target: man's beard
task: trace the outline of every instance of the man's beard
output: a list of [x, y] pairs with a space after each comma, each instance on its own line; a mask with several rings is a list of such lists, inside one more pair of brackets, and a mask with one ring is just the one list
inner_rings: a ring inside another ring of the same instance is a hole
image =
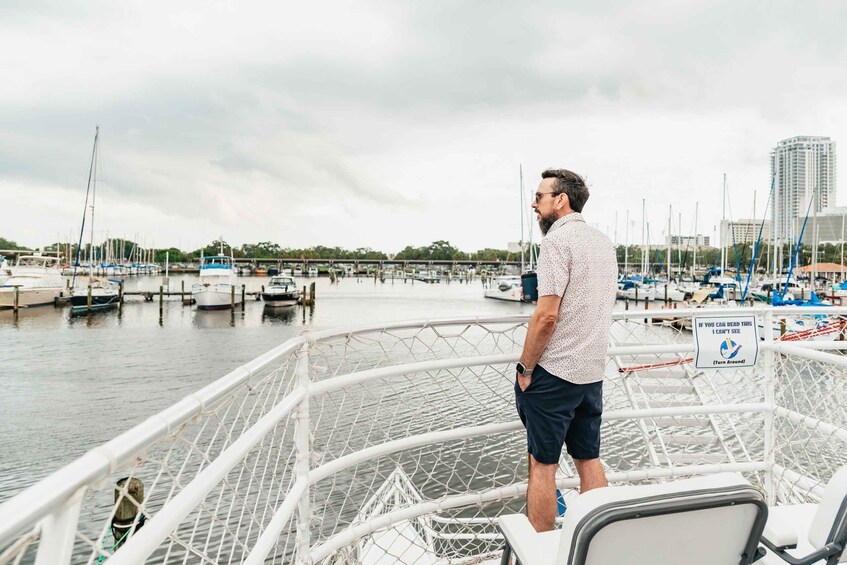
[[546, 216], [541, 216], [538, 221], [538, 222], [542, 235], [546, 235], [549, 230], [552, 226], [557, 220], [556, 216], [550, 215]]

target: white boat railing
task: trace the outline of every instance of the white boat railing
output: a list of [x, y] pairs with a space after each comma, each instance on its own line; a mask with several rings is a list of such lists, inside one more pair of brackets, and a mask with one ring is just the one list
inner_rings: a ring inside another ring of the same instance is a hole
[[[60, 470], [0, 506], [0, 563], [253, 563], [355, 563], [366, 555], [392, 555], [395, 563], [457, 562], [494, 555], [500, 546], [495, 526], [498, 514], [523, 510], [526, 441], [513, 405], [514, 367], [525, 335], [527, 316], [408, 322], [303, 334], [240, 368]], [[684, 309], [616, 312], [610, 334], [605, 395], [603, 458], [610, 481], [627, 483], [733, 470], [744, 473], [776, 503], [814, 500], [835, 468], [847, 462], [847, 358], [841, 355], [847, 308], [759, 308], [712, 310]], [[693, 341], [685, 323], [698, 314], [756, 314], [763, 340], [757, 368], [701, 371], [692, 368]], [[560, 489], [574, 489], [579, 482], [568, 458], [562, 458], [557, 483]], [[137, 516], [119, 548], [111, 523], [117, 517], [125, 521], [127, 508]], [[142, 482], [145, 496], [138, 501], [115, 482], [125, 476]], [[395, 490], [386, 501], [385, 481], [406, 479], [410, 488]], [[398, 556], [397, 539], [406, 552]]]

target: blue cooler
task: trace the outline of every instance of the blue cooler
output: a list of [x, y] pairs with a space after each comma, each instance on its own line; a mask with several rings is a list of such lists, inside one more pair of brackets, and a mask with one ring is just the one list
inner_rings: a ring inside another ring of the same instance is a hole
[[538, 286], [537, 275], [534, 271], [529, 273], [525, 273], [521, 275], [521, 283], [524, 302], [537, 302], [538, 296], [537, 284]]

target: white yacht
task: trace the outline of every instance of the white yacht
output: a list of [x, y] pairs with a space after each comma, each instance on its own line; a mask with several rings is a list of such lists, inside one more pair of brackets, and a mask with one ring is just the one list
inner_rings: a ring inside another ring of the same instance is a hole
[[55, 257], [39, 256], [19, 256], [11, 275], [0, 288], [0, 308], [14, 308], [16, 289], [18, 294], [18, 307], [26, 307], [54, 304], [56, 299], [63, 296], [65, 289], [64, 281], [59, 268], [59, 259]]
[[198, 309], [224, 309], [229, 308], [242, 302], [242, 296], [237, 284], [237, 276], [233, 266], [232, 256], [216, 255], [204, 257], [200, 267], [200, 281], [192, 286], [192, 294]]
[[523, 297], [522, 294], [521, 277], [517, 275], [504, 275], [506, 276], [495, 277], [492, 282], [490, 287], [484, 291], [484, 297], [509, 301], [521, 302]]
[[0, 286], [2, 286], [5, 282], [12, 274], [11, 268], [5, 258], [6, 257], [0, 257]]

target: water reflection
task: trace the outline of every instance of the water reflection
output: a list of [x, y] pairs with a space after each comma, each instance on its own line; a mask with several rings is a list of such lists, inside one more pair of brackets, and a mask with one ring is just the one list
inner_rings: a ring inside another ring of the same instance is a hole
[[196, 309], [194, 312], [193, 325], [198, 328], [203, 329], [222, 329], [236, 326], [236, 320], [243, 320], [243, 312], [239, 309], [232, 310], [228, 309], [222, 310], [204, 310]]
[[262, 314], [262, 323], [272, 325], [278, 324], [285, 325], [292, 325], [296, 320], [296, 311], [298, 307], [293, 305], [284, 307], [272, 307], [265, 305]]
[[74, 312], [68, 308], [68, 326], [72, 327], [80, 325], [84, 325], [87, 327], [99, 328], [121, 326], [121, 317], [117, 314], [118, 310], [116, 307], [110, 309], [93, 311], [89, 313], [85, 311], [79, 312]]

